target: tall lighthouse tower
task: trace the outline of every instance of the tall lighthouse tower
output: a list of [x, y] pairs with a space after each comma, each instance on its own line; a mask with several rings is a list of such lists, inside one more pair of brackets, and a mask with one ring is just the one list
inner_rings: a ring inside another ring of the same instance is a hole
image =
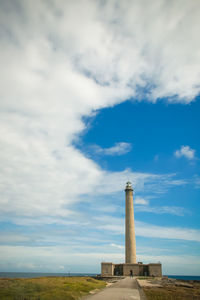
[[125, 212], [126, 210], [125, 217], [125, 263], [101, 262], [101, 277], [124, 276], [131, 276], [129, 275], [138, 276], [147, 276], [162, 277], [162, 266], [160, 262], [155, 262], [147, 264], [143, 264], [142, 262], [136, 262], [136, 251], [135, 230], [134, 217], [133, 194], [133, 190], [131, 182], [127, 181], [125, 189]]
[[125, 192], [126, 203], [126, 207], [125, 232], [125, 263], [137, 264], [136, 263], [136, 250], [135, 233], [134, 216], [133, 197], [133, 189], [131, 183], [132, 182], [127, 182]]

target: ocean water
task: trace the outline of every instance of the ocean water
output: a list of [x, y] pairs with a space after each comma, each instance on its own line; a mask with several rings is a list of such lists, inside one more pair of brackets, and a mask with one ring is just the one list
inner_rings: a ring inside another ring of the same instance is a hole
[[176, 279], [187, 280], [195, 280], [200, 281], [200, 276], [189, 276], [175, 275], [165, 275], [168, 276], [170, 278]]
[[[0, 278], [34, 278], [38, 277], [55, 276], [62, 276], [60, 277], [67, 276], [95, 276], [98, 274], [94, 273], [54, 273], [48, 273], [24, 272], [0, 272]], [[164, 275], [166, 276], [170, 277], [169, 278], [185, 280], [195, 280], [200, 281], [200, 276], [191, 276], [173, 275]]]
[[0, 278], [36, 278], [36, 277], [57, 276], [63, 277], [70, 276], [74, 277], [75, 276], [81, 277], [82, 276], [94, 276], [98, 274], [88, 273], [68, 273], [70, 272], [64, 273], [47, 273], [27, 272], [0, 272]]

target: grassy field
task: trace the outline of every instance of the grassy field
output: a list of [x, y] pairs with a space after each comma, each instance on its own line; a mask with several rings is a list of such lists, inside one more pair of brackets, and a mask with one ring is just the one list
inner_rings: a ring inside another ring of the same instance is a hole
[[4, 278], [0, 278], [0, 299], [3, 300], [74, 300], [78, 299], [87, 294], [94, 289], [100, 289], [106, 286], [106, 283], [89, 277], [43, 277], [39, 278], [12, 279]]
[[200, 286], [199, 284], [195, 284], [193, 288], [176, 287], [174, 286], [170, 287], [154, 288], [143, 288], [143, 289], [148, 300], [200, 300]]

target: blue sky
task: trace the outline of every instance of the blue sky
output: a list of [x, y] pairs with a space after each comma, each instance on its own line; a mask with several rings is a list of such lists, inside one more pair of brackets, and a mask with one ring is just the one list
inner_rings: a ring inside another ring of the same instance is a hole
[[162, 0], [148, 1], [77, 1], [40, 1], [29, 2], [21, 0], [15, 1], [1, 1], [0, 18], [0, 42], [1, 78], [0, 97], [1, 129], [0, 142], [1, 159], [0, 186], [0, 271], [71, 272], [100, 272], [101, 261], [124, 262], [124, 186], [129, 179], [134, 187], [134, 196], [137, 260], [145, 262], [163, 262], [163, 274], [199, 275], [200, 235], [199, 210], [200, 180], [200, 149], [199, 134], [200, 92], [199, 21], [199, 3], [179, 0], [172, 2]]

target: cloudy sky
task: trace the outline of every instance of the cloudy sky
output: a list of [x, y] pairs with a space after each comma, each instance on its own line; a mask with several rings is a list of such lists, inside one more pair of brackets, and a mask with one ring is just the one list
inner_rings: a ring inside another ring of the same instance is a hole
[[200, 196], [200, 120], [200, 38], [200, 1], [190, 0], [125, 0], [121, 1], [113, 0], [62, 0], [0, 0], [0, 58], [1, 64], [0, 83], [0, 196], [0, 271], [87, 272], [100, 272], [100, 261], [124, 262], [124, 189], [126, 181], [130, 180], [134, 187], [137, 260], [145, 262], [162, 262], [164, 274], [200, 275], [200, 224], [199, 220]]

